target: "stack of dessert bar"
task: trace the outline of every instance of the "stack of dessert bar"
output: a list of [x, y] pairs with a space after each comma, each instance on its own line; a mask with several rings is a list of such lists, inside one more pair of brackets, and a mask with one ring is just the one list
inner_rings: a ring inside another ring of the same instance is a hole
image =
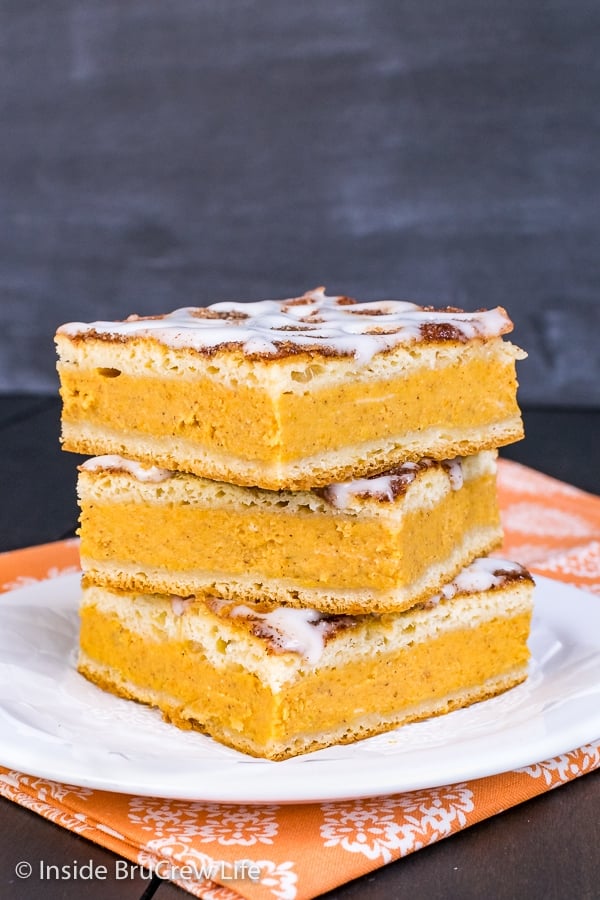
[[359, 303], [317, 289], [293, 300], [218, 304], [118, 322], [70, 323], [57, 330], [65, 450], [97, 455], [80, 466], [82, 592], [79, 671], [106, 690], [156, 706], [175, 725], [199, 729], [227, 745], [256, 756], [281, 759], [336, 743], [352, 741], [494, 696], [526, 679], [533, 581], [520, 565], [486, 556], [502, 542], [495, 481], [497, 447], [523, 437], [516, 397], [515, 361], [525, 355], [503, 337], [513, 326], [503, 309], [473, 312], [423, 307], [400, 301]]

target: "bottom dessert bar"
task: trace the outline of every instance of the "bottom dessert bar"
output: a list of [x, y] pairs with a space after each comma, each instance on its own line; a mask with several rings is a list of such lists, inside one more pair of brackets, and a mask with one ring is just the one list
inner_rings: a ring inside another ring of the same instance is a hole
[[194, 728], [231, 747], [254, 756], [280, 760], [335, 744], [352, 742], [429, 716], [442, 714], [501, 693], [526, 679], [529, 654], [527, 645], [532, 611], [533, 579], [519, 564], [482, 557], [466, 568], [434, 598], [397, 615], [330, 616], [308, 610], [280, 608], [263, 614], [229, 601], [171, 597], [117, 591], [85, 581], [82, 600], [79, 671], [103, 689], [159, 708], [166, 719], [183, 728]]

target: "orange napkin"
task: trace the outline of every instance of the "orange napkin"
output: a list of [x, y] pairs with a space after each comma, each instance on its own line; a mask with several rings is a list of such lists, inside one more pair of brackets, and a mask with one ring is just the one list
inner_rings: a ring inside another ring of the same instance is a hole
[[[0, 768], [0, 794], [113, 851], [132, 864], [121, 861], [112, 876], [125, 878], [133, 870], [149, 879], [152, 872], [172, 880], [192, 894], [210, 900], [297, 900], [312, 898], [501, 811], [600, 767], [600, 744], [600, 739], [552, 759], [492, 777], [385, 797], [304, 805], [233, 805], [148, 798], [83, 789]], [[500, 460], [499, 493], [506, 541], [500, 555], [522, 562], [534, 571], [600, 594], [600, 499], [515, 463]], [[0, 555], [0, 590], [6, 590], [78, 569], [78, 544], [74, 539]]]

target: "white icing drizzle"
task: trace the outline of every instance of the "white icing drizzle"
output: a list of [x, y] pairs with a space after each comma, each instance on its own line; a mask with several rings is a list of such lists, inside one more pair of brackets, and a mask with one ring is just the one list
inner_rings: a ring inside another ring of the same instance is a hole
[[475, 560], [468, 566], [462, 569], [452, 581], [442, 587], [441, 591], [430, 599], [426, 605], [431, 607], [443, 599], [451, 600], [458, 594], [483, 592], [500, 585], [504, 582], [506, 573], [511, 573], [524, 575], [527, 571], [520, 564], [498, 558], [482, 557]]
[[71, 337], [95, 333], [122, 340], [135, 337], [152, 338], [169, 347], [205, 350], [228, 344], [239, 345], [248, 356], [269, 356], [290, 352], [289, 347], [330, 351], [343, 356], [354, 356], [359, 364], [367, 364], [375, 354], [401, 344], [423, 340], [421, 326], [434, 325], [454, 328], [465, 339], [494, 337], [512, 330], [512, 323], [502, 308], [472, 312], [431, 310], [406, 301], [376, 301], [356, 303], [343, 297], [327, 296], [324, 288], [318, 288], [298, 298], [280, 301], [238, 302], [219, 302], [205, 308], [183, 307], [163, 316], [147, 317], [131, 316], [123, 322], [66, 323], [57, 332]]
[[446, 460], [442, 463], [448, 474], [452, 490], [456, 491], [462, 489], [464, 482], [462, 464], [462, 457], [457, 457], [453, 459]]
[[299, 609], [279, 607], [269, 612], [259, 613], [244, 605], [239, 605], [232, 609], [228, 615], [260, 620], [265, 631], [270, 640], [283, 652], [293, 652], [303, 656], [312, 664], [317, 663], [324, 649], [324, 631], [326, 624], [324, 615], [315, 609]]
[[148, 482], [157, 483], [172, 478], [174, 473], [168, 470], [155, 466], [146, 467], [138, 462], [130, 460], [115, 454], [113, 455], [101, 455], [87, 460], [82, 464], [80, 468], [86, 471], [94, 472], [101, 471], [125, 471], [134, 478], [141, 482]]
[[329, 502], [336, 508], [345, 508], [351, 505], [352, 499], [363, 496], [375, 497], [379, 500], [393, 502], [395, 498], [392, 479], [401, 480], [403, 484], [408, 484], [414, 480], [416, 473], [407, 472], [406, 476], [394, 476], [387, 474], [370, 478], [356, 479], [329, 485], [324, 492]]
[[193, 604], [194, 600], [193, 598], [185, 598], [178, 596], [171, 596], [171, 605], [173, 614], [178, 617], [184, 614], [187, 609]]
[[438, 463], [427, 458], [422, 459], [420, 463], [406, 462], [392, 471], [378, 476], [350, 480], [329, 485], [322, 492], [327, 501], [333, 506], [341, 509], [349, 507], [354, 499], [359, 497], [376, 499], [380, 502], [393, 502], [401, 491], [414, 481], [419, 471], [440, 464], [447, 472], [452, 490], [456, 491], [462, 489], [463, 483], [462, 457], [442, 461]]

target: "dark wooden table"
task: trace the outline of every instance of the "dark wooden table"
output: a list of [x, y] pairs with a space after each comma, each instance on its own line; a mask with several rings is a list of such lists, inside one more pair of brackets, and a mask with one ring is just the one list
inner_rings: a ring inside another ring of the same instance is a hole
[[[331, 900], [393, 900], [400, 897], [415, 900], [471, 900], [521, 900], [596, 900], [600, 895], [600, 842], [597, 835], [600, 810], [600, 770], [495, 817], [327, 894]], [[54, 396], [0, 395], [0, 550], [12, 549], [71, 536], [76, 526], [75, 469], [78, 457], [59, 451], [59, 402]], [[110, 879], [118, 857], [6, 800], [0, 799], [0, 900], [65, 900], [106, 898], [180, 900], [188, 895], [168, 882], [138, 878], [129, 881]], [[525, 411], [526, 440], [506, 449], [503, 454], [596, 493], [600, 493], [600, 412], [543, 409]], [[16, 863], [24, 859], [35, 866], [41, 859], [56, 866], [87, 863], [106, 866], [110, 876], [104, 881], [41, 881], [36, 876], [20, 881], [15, 874]]]

